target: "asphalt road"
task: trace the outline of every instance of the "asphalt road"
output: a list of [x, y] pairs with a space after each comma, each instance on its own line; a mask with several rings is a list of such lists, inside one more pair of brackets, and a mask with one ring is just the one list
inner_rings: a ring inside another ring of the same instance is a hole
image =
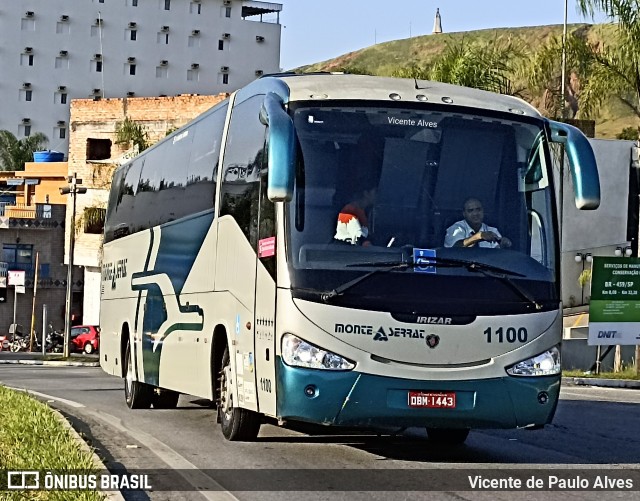
[[[150, 471], [155, 484], [153, 492], [124, 492], [125, 499], [364, 499], [426, 499], [449, 500], [472, 499], [523, 499], [601, 500], [604, 494], [620, 499], [636, 499], [640, 486], [640, 390], [564, 386], [554, 423], [543, 430], [531, 431], [524, 430], [472, 431], [464, 446], [446, 447], [429, 442], [422, 429], [411, 429], [399, 436], [343, 433], [322, 434], [326, 429], [289, 430], [272, 424], [263, 425], [257, 443], [231, 443], [224, 440], [215, 421], [215, 412], [206, 401], [182, 394], [177, 410], [129, 410], [125, 405], [121, 380], [104, 374], [99, 368], [0, 365], [0, 383], [10, 387], [26, 389], [62, 412], [98, 451], [109, 468], [145, 469]], [[545, 489], [529, 492], [505, 491], [469, 491], [470, 478], [479, 475], [486, 479], [503, 479], [513, 475], [549, 482], [556, 476], [560, 479], [592, 482], [595, 474], [634, 479], [634, 492], [618, 489], [605, 493], [597, 490], [549, 492]], [[163, 489], [187, 485], [192, 491], [167, 492]], [[206, 492], [193, 492], [193, 486], [210, 490]]]

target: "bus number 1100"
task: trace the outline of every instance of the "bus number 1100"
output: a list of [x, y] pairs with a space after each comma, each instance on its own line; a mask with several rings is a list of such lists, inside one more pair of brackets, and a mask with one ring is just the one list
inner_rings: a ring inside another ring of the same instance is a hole
[[499, 343], [507, 342], [508, 343], [513, 343], [518, 342], [523, 343], [527, 342], [528, 336], [527, 328], [522, 327], [518, 328], [510, 327], [505, 330], [502, 326], [494, 331], [489, 327], [483, 332], [486, 336], [486, 341], [489, 343], [493, 342], [494, 340]]

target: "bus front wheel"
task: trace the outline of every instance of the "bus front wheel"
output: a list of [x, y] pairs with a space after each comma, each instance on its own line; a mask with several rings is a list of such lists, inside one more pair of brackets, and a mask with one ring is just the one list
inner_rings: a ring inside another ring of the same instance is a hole
[[454, 445], [463, 444], [469, 435], [470, 429], [457, 429], [435, 428], [431, 428], [427, 427], [426, 429], [429, 440], [436, 443], [443, 444]]
[[228, 347], [225, 347], [222, 362], [222, 367], [219, 377], [219, 396], [217, 404], [218, 414], [218, 419], [221, 424], [221, 429], [225, 438], [231, 441], [252, 441], [257, 437], [261, 423], [261, 418], [259, 414], [253, 411], [241, 408], [234, 407], [233, 396], [229, 383], [231, 379], [231, 369], [229, 352]]
[[126, 373], [125, 378], [125, 399], [128, 407], [132, 409], [146, 409], [150, 408], [152, 401], [152, 387], [142, 382], [136, 381], [130, 351], [130, 346], [128, 343], [125, 354]]

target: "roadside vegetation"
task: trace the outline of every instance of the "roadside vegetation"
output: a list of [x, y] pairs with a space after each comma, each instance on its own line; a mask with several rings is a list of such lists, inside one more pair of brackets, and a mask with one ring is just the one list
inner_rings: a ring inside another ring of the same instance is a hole
[[[82, 470], [86, 472], [95, 470], [92, 456], [82, 449], [50, 408], [26, 394], [0, 386], [0, 467], [5, 470]], [[32, 490], [34, 491], [10, 491], [0, 492], [0, 500], [16, 500], [31, 499], [59, 501], [71, 499], [83, 501], [104, 500], [104, 495], [98, 492]]]
[[635, 367], [629, 366], [618, 372], [601, 372], [597, 374], [591, 371], [575, 370], [563, 370], [562, 375], [564, 377], [591, 378], [616, 379], [635, 380], [640, 380], [640, 374], [637, 373]]

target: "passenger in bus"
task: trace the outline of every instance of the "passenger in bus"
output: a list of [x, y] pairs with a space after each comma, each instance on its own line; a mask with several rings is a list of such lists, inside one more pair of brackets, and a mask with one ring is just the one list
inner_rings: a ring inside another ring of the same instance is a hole
[[338, 215], [336, 231], [334, 238], [335, 240], [355, 245], [360, 245], [367, 246], [371, 245], [367, 211], [374, 205], [376, 197], [377, 187], [373, 186], [369, 186], [356, 193], [355, 199], [343, 207]]
[[472, 197], [464, 201], [463, 208], [463, 215], [464, 219], [455, 223], [447, 229], [444, 243], [445, 247], [467, 247], [506, 248], [511, 247], [512, 243], [508, 238], [502, 236], [498, 229], [484, 223], [484, 212], [482, 204], [478, 199]]

